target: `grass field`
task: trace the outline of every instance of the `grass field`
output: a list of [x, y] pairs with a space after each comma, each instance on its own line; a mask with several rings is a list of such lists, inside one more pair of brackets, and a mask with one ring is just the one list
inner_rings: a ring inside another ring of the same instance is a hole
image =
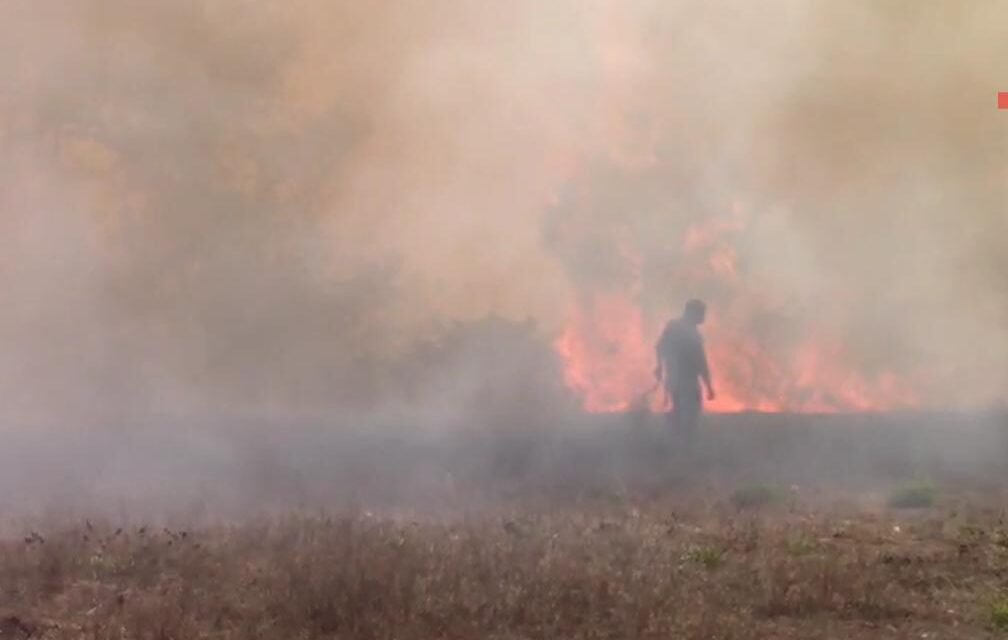
[[1008, 531], [999, 510], [978, 508], [965, 513], [939, 507], [913, 512], [846, 512], [843, 516], [794, 503], [735, 508], [727, 497], [723, 503], [677, 502], [586, 507], [549, 513], [513, 513], [434, 521], [388, 518], [361, 513], [288, 517], [196, 532], [84, 525], [69, 529], [29, 533], [23, 540], [5, 542], [0, 551], [0, 577], [4, 589], [2, 637], [97, 638], [779, 638], [990, 637], [1002, 624], [1008, 561]]
[[[981, 447], [989, 458], [950, 451], [942, 459], [931, 457], [924, 432], [908, 460], [892, 458], [901, 448], [866, 447], [864, 455], [837, 454], [837, 443], [820, 434], [800, 444], [781, 427], [758, 434], [712, 433], [690, 458], [633, 445], [602, 470], [590, 447], [577, 453], [584, 464], [547, 477], [543, 463], [515, 463], [527, 472], [489, 500], [459, 502], [455, 507], [411, 508], [407, 503], [306, 508], [172, 529], [109, 518], [63, 522], [36, 520], [0, 544], [0, 638], [738, 638], [1008, 638], [1008, 524], [1005, 520], [1004, 478], [994, 477], [992, 439]], [[775, 453], [781, 461], [740, 466], [739, 452]], [[813, 450], [829, 452], [837, 468], [809, 459]], [[846, 483], [833, 479], [845, 469], [852, 470]], [[867, 470], [893, 469], [871, 477]], [[817, 465], [824, 481], [813, 482]]]

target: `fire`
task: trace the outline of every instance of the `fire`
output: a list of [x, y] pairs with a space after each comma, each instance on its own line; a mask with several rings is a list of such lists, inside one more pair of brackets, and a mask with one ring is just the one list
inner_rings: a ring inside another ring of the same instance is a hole
[[[684, 286], [717, 293], [704, 333], [718, 397], [707, 407], [714, 412], [737, 412], [741, 411], [826, 413], [878, 411], [917, 406], [919, 400], [912, 387], [893, 372], [863, 373], [845, 353], [842, 336], [831, 335], [827, 327], [804, 328], [790, 343], [782, 345], [759, 335], [753, 319], [774, 314], [777, 302], [771, 296], [759, 293], [740, 273], [734, 240], [747, 226], [747, 218], [737, 207], [729, 217], [711, 219], [688, 230], [682, 242], [683, 263], [677, 273]], [[565, 364], [565, 382], [589, 412], [621, 412], [639, 402], [654, 385], [654, 344], [666, 318], [656, 321], [645, 316], [634, 296], [640, 289], [639, 282], [622, 291], [595, 292], [579, 298], [555, 347]], [[653, 394], [652, 409], [663, 407], [661, 394]]]
[[625, 410], [654, 383], [650, 371], [654, 365], [653, 349], [649, 347], [640, 310], [621, 296], [600, 294], [584, 301], [575, 312], [555, 346], [565, 362], [564, 376], [567, 386], [582, 398], [584, 408], [590, 412], [611, 412]]
[[[707, 406], [711, 411], [816, 412], [873, 411], [918, 405], [918, 399], [911, 386], [891, 371], [864, 371], [845, 350], [843, 330], [816, 322], [783, 323], [783, 336], [768, 335], [765, 325], [780, 326], [788, 317], [787, 305], [740, 267], [737, 239], [749, 229], [749, 212], [735, 202], [727, 215], [711, 217], [687, 230], [679, 242], [680, 259], [670, 275], [677, 291], [707, 298], [711, 308], [704, 332], [718, 397]], [[667, 310], [660, 318], [643, 310], [642, 257], [632, 252], [618, 232], [606, 237], [620, 252], [614, 259], [634, 274], [619, 286], [580, 292], [571, 306], [566, 323], [554, 346], [564, 363], [564, 382], [581, 400], [585, 411], [616, 412], [638, 405], [654, 386], [655, 343], [666, 321], [679, 310]], [[642, 123], [650, 123], [649, 94], [645, 89], [654, 70], [639, 47], [642, 25], [628, 19], [621, 2], [606, 0], [599, 23], [600, 60], [607, 99], [600, 107], [603, 137], [611, 143], [608, 152], [613, 162], [627, 173], [637, 173], [660, 162], [656, 128], [631, 122], [628, 115], [643, 115]], [[653, 410], [665, 405], [660, 392], [649, 395]]]

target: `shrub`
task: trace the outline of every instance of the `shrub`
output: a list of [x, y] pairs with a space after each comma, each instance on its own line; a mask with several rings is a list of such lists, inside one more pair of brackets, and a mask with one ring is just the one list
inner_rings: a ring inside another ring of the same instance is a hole
[[707, 569], [714, 569], [720, 566], [724, 560], [724, 553], [721, 549], [705, 546], [692, 548], [685, 555], [687, 561], [700, 565]]
[[787, 540], [786, 547], [789, 554], [793, 556], [804, 556], [814, 552], [819, 548], [818, 542], [809, 538], [803, 537], [798, 537]]
[[915, 482], [898, 488], [891, 494], [888, 503], [890, 507], [897, 508], [925, 508], [932, 507], [937, 501], [937, 491], [934, 486], [926, 482]]
[[783, 492], [776, 488], [767, 485], [760, 484], [744, 487], [739, 489], [734, 492], [731, 498], [732, 503], [739, 508], [749, 508], [762, 506], [777, 503], [781, 501], [783, 496]]
[[999, 630], [1004, 631], [1008, 631], [1008, 597], [1002, 597], [990, 605], [989, 616], [992, 625]]

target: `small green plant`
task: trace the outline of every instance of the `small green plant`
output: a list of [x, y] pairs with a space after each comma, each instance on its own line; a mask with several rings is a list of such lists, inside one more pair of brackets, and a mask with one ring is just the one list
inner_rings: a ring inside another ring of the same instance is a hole
[[744, 487], [738, 489], [732, 494], [731, 499], [732, 503], [738, 508], [750, 508], [774, 504], [782, 501], [784, 493], [776, 487], [762, 484], [757, 484]]
[[895, 508], [926, 508], [934, 506], [937, 501], [938, 493], [935, 487], [928, 482], [920, 481], [904, 485], [896, 489], [890, 496], [888, 502], [889, 506]]
[[990, 605], [989, 614], [989, 619], [994, 627], [1001, 631], [1008, 631], [1008, 597], [1001, 597]]
[[1000, 530], [996, 530], [991, 536], [993, 543], [999, 547], [1003, 551], [1008, 550], [1008, 531]]
[[793, 556], [804, 556], [814, 552], [819, 548], [819, 544], [814, 540], [803, 537], [789, 539], [786, 543], [786, 548], [789, 554]]
[[961, 539], [962, 538], [975, 541], [982, 541], [989, 538], [988, 532], [984, 528], [974, 525], [967, 524], [960, 527], [959, 531]]
[[723, 564], [724, 558], [724, 552], [720, 549], [707, 546], [691, 548], [686, 554], [685, 559], [692, 563], [698, 564], [709, 570], [715, 569]]

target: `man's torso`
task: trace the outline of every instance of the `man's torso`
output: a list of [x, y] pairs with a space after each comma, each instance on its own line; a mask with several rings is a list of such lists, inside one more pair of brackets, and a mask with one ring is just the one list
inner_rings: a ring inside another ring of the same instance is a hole
[[694, 389], [699, 390], [699, 376], [701, 372], [703, 356], [703, 341], [698, 329], [679, 320], [673, 320], [667, 326], [662, 335], [659, 348], [665, 372], [665, 384], [668, 389], [688, 392]]

